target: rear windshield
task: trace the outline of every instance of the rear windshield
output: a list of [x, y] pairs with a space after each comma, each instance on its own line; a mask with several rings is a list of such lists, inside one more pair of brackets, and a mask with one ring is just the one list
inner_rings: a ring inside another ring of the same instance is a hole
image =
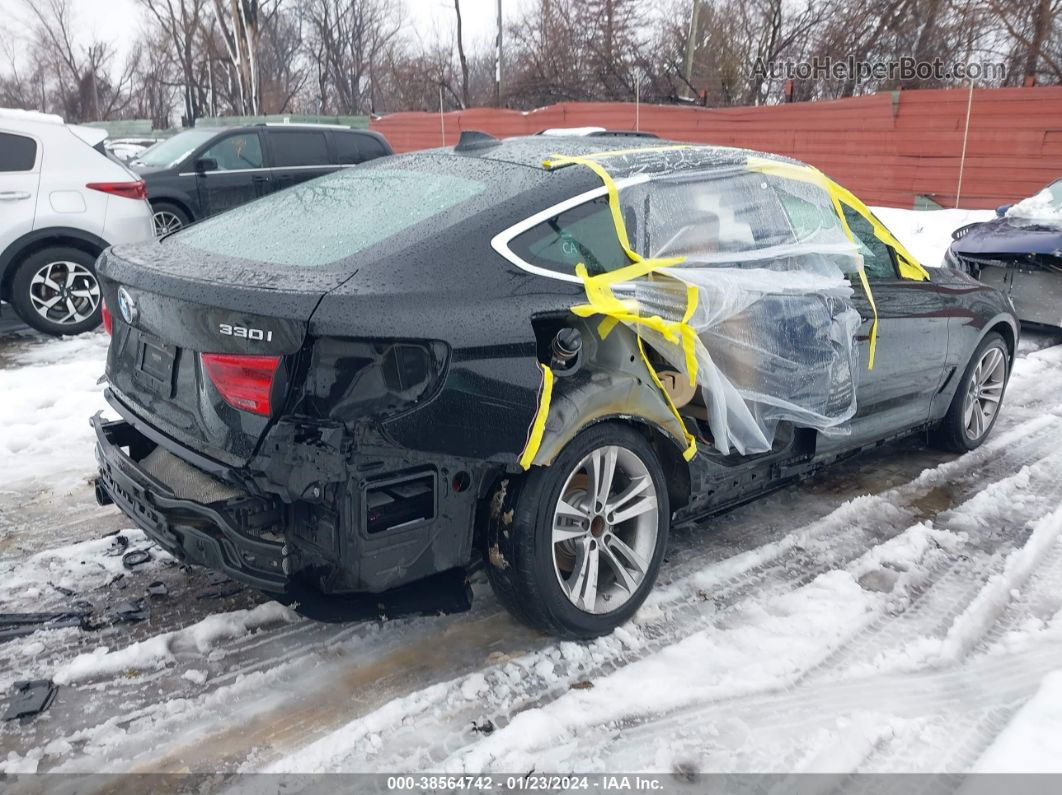
[[213, 254], [275, 264], [309, 268], [323, 266], [351, 256], [485, 192], [485, 183], [453, 174], [391, 168], [369, 168], [364, 166], [336, 172], [291, 188], [191, 226], [168, 239]]

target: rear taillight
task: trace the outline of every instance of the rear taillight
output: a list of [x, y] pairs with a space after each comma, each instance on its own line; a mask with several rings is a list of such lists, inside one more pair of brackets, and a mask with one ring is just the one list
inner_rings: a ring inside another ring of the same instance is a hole
[[143, 181], [132, 181], [128, 182], [105, 182], [89, 183], [85, 186], [90, 189], [99, 191], [113, 195], [126, 198], [142, 200], [147, 198], [146, 186]]
[[105, 301], [101, 301], [101, 309], [102, 323], [105, 330], [108, 335], [113, 334], [113, 318], [107, 306]]
[[251, 356], [202, 353], [201, 358], [204, 369], [217, 390], [228, 404], [237, 409], [269, 417], [272, 413], [271, 392], [281, 357], [271, 356]]

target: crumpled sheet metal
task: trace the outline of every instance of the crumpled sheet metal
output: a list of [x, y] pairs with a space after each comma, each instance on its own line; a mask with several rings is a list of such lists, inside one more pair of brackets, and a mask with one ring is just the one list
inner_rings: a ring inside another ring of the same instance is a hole
[[[618, 321], [630, 326], [668, 364], [699, 387], [715, 447], [724, 453], [754, 454], [770, 450], [778, 422], [789, 421], [828, 433], [844, 434], [855, 411], [858, 358], [855, 336], [862, 320], [850, 301], [854, 288], [846, 275], [861, 274], [863, 259], [838, 214], [836, 201], [814, 170], [781, 158], [774, 160], [734, 150], [677, 147], [667, 156], [681, 159], [683, 170], [652, 170], [644, 151], [554, 159], [551, 168], [568, 163], [590, 167], [604, 180], [617, 207], [612, 216], [632, 264], [615, 270], [591, 261], [576, 269], [586, 285], [589, 303], [572, 309], [580, 316], [602, 315], [598, 332], [606, 336]], [[762, 165], [778, 163], [778, 171]]]

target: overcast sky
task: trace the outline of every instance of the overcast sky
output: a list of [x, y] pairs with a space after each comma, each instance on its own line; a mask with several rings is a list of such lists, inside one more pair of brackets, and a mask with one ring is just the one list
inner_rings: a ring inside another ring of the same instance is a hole
[[[137, 36], [141, 26], [144, 12], [135, 0], [71, 0], [78, 28], [88, 36], [93, 35], [114, 42], [121, 57], [125, 55], [129, 42]], [[431, 42], [437, 39], [447, 41], [452, 39], [456, 26], [452, 0], [402, 0], [406, 11], [405, 18], [423, 40]], [[497, 0], [461, 0], [466, 47], [470, 49], [475, 45], [492, 41], [495, 34]], [[0, 0], [0, 20], [27, 19], [26, 0]], [[506, 22], [532, 0], [502, 0]]]

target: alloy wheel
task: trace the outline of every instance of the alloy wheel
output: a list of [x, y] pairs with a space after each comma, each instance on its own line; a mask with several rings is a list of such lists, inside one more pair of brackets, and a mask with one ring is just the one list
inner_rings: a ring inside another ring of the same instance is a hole
[[1000, 405], [1006, 378], [1007, 367], [1005, 354], [999, 347], [989, 347], [983, 354], [972, 374], [965, 399], [963, 413], [963, 420], [966, 433], [969, 439], [974, 440], [980, 439], [990, 428]]
[[607, 613], [619, 608], [633, 596], [645, 578], [656, 548], [659, 525], [656, 489], [646, 464], [632, 451], [620, 446], [607, 446], [591, 451], [569, 474], [554, 511], [552, 527], [552, 548], [555, 573], [564, 593], [577, 608], [589, 613]]
[[84, 265], [68, 261], [55, 261], [42, 266], [33, 276], [30, 282], [29, 297], [34, 310], [48, 322], [60, 325], [74, 325], [82, 322], [94, 314], [100, 302], [100, 288], [94, 273]]
[[160, 237], [178, 230], [183, 226], [181, 219], [173, 212], [166, 210], [160, 210], [153, 213], [153, 220], [156, 237]]

